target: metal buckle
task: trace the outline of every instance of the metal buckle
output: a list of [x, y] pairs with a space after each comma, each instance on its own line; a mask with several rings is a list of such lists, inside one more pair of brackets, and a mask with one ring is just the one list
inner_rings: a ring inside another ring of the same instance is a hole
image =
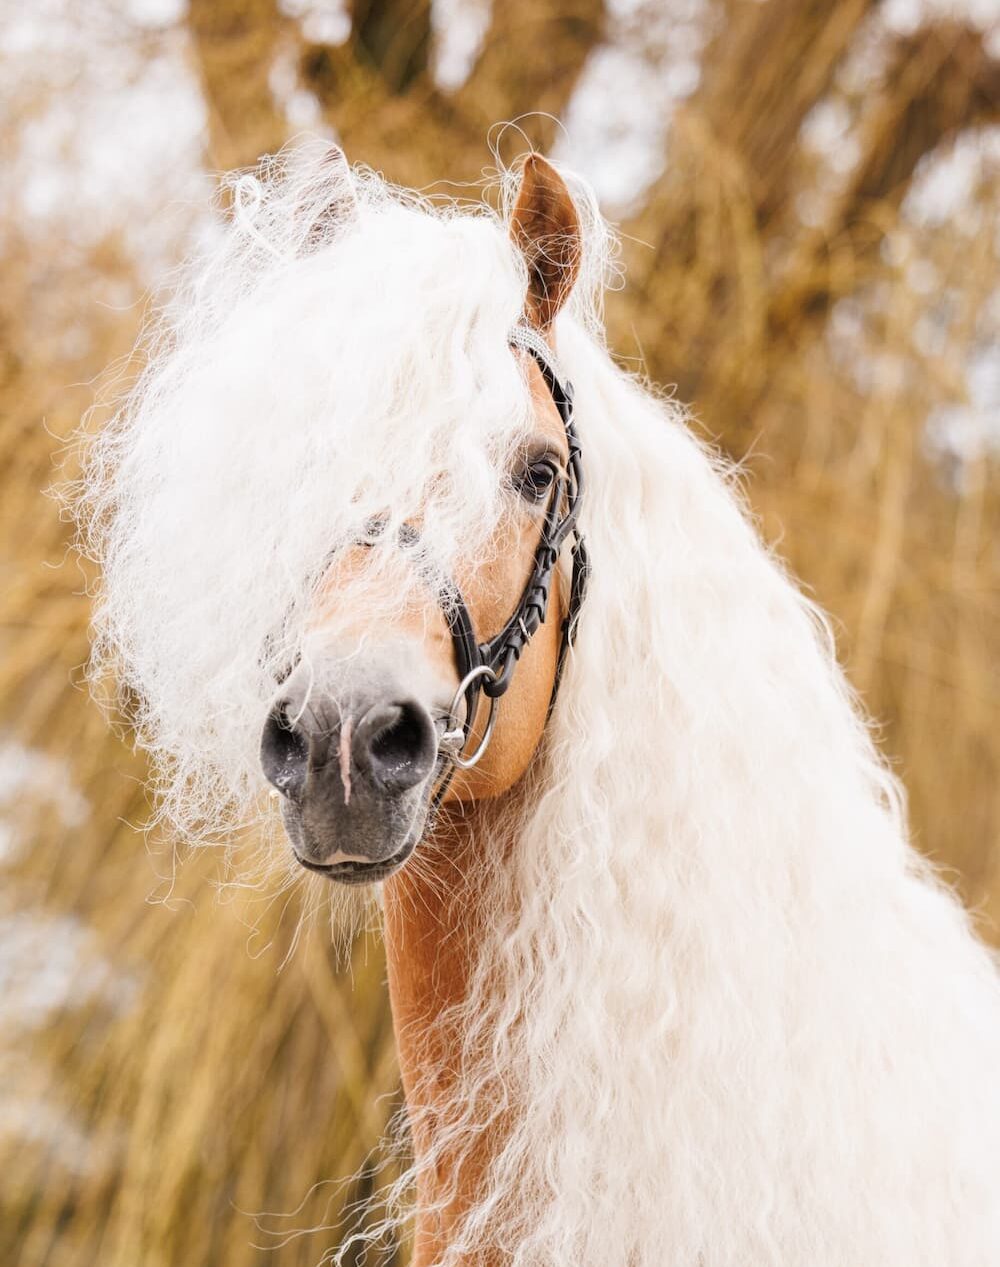
[[[439, 740], [439, 746], [459, 745], [454, 753], [448, 753], [448, 757], [458, 768], [468, 769], [476, 765], [485, 752], [491, 739], [495, 722], [498, 698], [490, 697], [490, 707], [486, 728], [474, 753], [467, 757], [461, 754], [468, 737], [464, 726], [458, 719], [458, 709], [471, 684], [484, 676], [494, 682], [498, 680], [498, 675], [489, 665], [481, 664], [470, 671], [459, 684], [449, 708], [447, 720], [448, 727]], [[469, 719], [470, 731], [475, 717]]]

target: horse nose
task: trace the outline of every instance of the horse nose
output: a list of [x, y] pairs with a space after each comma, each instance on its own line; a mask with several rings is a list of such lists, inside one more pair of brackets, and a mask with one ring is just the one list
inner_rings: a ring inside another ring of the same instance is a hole
[[437, 757], [437, 735], [429, 712], [414, 700], [375, 702], [356, 720], [349, 715], [339, 717], [333, 726], [316, 716], [292, 718], [287, 702], [278, 702], [267, 716], [261, 739], [260, 756], [264, 776], [281, 794], [294, 798], [302, 794], [311, 775], [327, 772], [341, 782], [346, 798], [350, 797], [352, 780], [368, 784], [366, 791], [396, 795], [418, 785], [430, 774]]
[[377, 788], [391, 794], [403, 792], [420, 783], [428, 776], [435, 762], [437, 753], [437, 735], [429, 713], [415, 700], [374, 704], [357, 722], [350, 737], [350, 751], [357, 769], [368, 773]]
[[308, 773], [310, 747], [307, 732], [289, 716], [287, 704], [281, 703], [275, 705], [267, 717], [261, 738], [260, 755], [262, 768], [266, 778], [283, 795], [293, 796], [304, 788]]

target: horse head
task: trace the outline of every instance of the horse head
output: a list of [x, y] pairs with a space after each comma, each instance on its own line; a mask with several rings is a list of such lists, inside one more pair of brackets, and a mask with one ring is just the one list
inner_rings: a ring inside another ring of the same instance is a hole
[[[454, 573], [446, 576], [421, 549], [421, 525], [429, 511], [426, 501], [404, 516], [387, 511], [370, 520], [360, 538], [336, 550], [319, 583], [307, 630], [311, 649], [282, 682], [264, 722], [261, 744], [262, 770], [280, 798], [283, 819], [296, 859], [305, 867], [348, 885], [382, 880], [404, 864], [423, 836], [430, 813], [445, 803], [497, 796], [521, 778], [538, 746], [579, 609], [587, 566], [576, 524], [581, 488], [581, 454], [572, 421], [571, 390], [556, 366], [553, 326], [579, 275], [581, 228], [571, 196], [559, 173], [538, 154], [526, 159], [510, 226], [510, 246], [526, 275], [523, 316], [510, 333], [509, 348], [495, 350], [517, 360], [530, 388], [530, 416], [498, 473], [503, 487], [496, 524], [474, 557], [459, 557]], [[393, 609], [392, 593], [410, 591], [411, 601]], [[564, 554], [573, 555], [569, 581], [559, 566]], [[433, 501], [440, 480], [432, 477], [426, 499]], [[343, 596], [361, 592], [367, 600], [359, 604]]]

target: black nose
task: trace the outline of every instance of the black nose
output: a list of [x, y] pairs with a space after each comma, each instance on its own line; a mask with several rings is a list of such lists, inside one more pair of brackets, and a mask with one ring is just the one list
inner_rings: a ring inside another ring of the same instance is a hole
[[412, 701], [375, 704], [358, 721], [351, 738], [351, 752], [358, 769], [363, 772], [367, 770], [376, 786], [389, 793], [402, 792], [422, 782], [430, 772], [436, 759], [437, 737], [428, 711]]
[[268, 781], [284, 795], [294, 796], [303, 788], [308, 774], [309, 754], [309, 743], [306, 733], [290, 717], [287, 704], [282, 701], [274, 707], [268, 716], [262, 733], [260, 754], [263, 771]]
[[437, 736], [429, 713], [413, 700], [373, 703], [356, 722], [337, 713], [327, 718], [324, 709], [312, 710], [306, 717], [294, 718], [287, 703], [281, 701], [271, 709], [262, 733], [260, 754], [263, 771], [269, 782], [283, 794], [294, 798], [302, 794], [309, 778], [334, 779], [347, 786], [352, 778], [370, 785], [366, 790], [394, 795], [420, 784], [433, 769], [437, 752]]

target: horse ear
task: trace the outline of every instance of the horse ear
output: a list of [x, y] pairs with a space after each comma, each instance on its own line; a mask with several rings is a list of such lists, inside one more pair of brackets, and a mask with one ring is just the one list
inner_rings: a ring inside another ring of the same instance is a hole
[[522, 254], [528, 267], [529, 283], [525, 304], [526, 315], [531, 323], [542, 332], [549, 328], [568, 297], [579, 274], [582, 240], [579, 218], [567, 186], [555, 168], [539, 155], [532, 152], [524, 161], [522, 179], [510, 226], [511, 238]]
[[306, 234], [301, 254], [308, 254], [329, 242], [346, 224], [355, 219], [358, 213], [358, 198], [351, 169], [343, 149], [332, 142], [319, 161], [319, 178], [314, 195], [302, 209], [303, 217], [307, 225]]

